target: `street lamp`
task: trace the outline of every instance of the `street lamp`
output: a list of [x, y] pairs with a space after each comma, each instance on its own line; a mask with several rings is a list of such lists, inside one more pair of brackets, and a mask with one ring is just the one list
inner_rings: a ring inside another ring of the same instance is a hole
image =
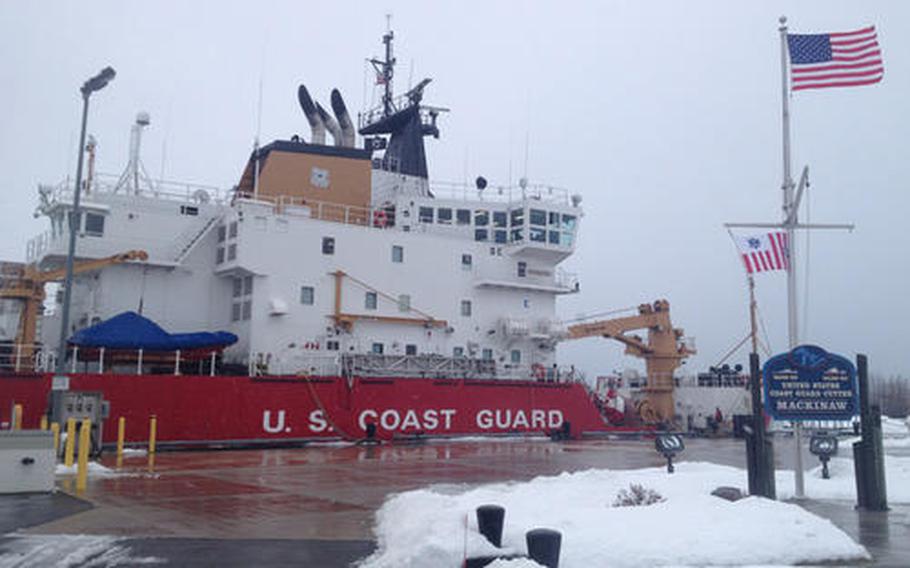
[[68, 251], [66, 259], [66, 273], [64, 285], [64, 294], [61, 318], [61, 324], [56, 366], [56, 375], [62, 375], [65, 371], [67, 329], [69, 325], [69, 316], [73, 275], [73, 267], [78, 226], [80, 222], [80, 199], [82, 180], [83, 161], [89, 100], [91, 94], [102, 89], [115, 77], [116, 73], [112, 67], [108, 66], [84, 83], [80, 90], [83, 98], [83, 106], [77, 170], [74, 193], [73, 209], [69, 217], [69, 225], [70, 231]]

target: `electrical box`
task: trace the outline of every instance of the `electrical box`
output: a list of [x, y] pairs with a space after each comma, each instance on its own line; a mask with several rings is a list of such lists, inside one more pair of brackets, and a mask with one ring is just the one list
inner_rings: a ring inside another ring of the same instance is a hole
[[33, 430], [0, 430], [0, 494], [40, 492], [50, 492], [54, 489], [56, 460], [53, 449], [53, 435], [51, 431]]
[[89, 391], [58, 390], [51, 392], [51, 421], [59, 423], [61, 432], [65, 432], [67, 420], [71, 418], [75, 419], [77, 424], [77, 445], [78, 443], [78, 431], [81, 426], [81, 421], [86, 418], [91, 419], [91, 443], [90, 454], [94, 456], [100, 454], [102, 446], [103, 420], [108, 417], [109, 409], [109, 402], [103, 400], [101, 392]]

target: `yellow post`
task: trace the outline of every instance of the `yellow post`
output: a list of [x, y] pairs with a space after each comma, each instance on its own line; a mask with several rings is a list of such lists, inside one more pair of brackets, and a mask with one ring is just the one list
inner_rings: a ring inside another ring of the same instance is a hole
[[148, 451], [149, 455], [153, 455], [156, 450], [156, 441], [157, 423], [157, 419], [156, 415], [151, 415], [150, 420], [150, 426], [148, 447]]
[[58, 422], [54, 422], [50, 424], [50, 428], [53, 434], [54, 442], [54, 451], [55, 461], [59, 456], [58, 452], [59, 446], [60, 430], [60, 426]]
[[76, 422], [74, 418], [68, 418], [66, 425], [66, 436], [64, 456], [64, 466], [69, 467], [73, 466], [74, 457]]
[[42, 415], [40, 421], [40, 429], [43, 430], [47, 430], [48, 428], [48, 419], [46, 415]]
[[14, 404], [13, 411], [12, 430], [21, 430], [22, 424], [22, 420], [23, 408], [21, 404]]
[[76, 485], [76, 490], [79, 494], [84, 491], [86, 487], [87, 481], [88, 460], [90, 444], [91, 420], [87, 418], [82, 420], [79, 438], [78, 457]]
[[118, 420], [118, 434], [116, 452], [117, 461], [117, 465], [119, 468], [122, 464], [123, 454], [125, 435], [125, 417], [120, 416]]

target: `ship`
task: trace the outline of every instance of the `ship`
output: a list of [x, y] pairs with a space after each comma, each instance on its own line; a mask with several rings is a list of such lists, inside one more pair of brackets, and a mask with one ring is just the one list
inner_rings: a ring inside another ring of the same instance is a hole
[[[93, 417], [93, 442], [99, 449], [107, 440], [102, 425], [122, 422], [127, 444], [147, 441], [151, 419], [161, 446], [223, 446], [485, 435], [542, 435], [574, 437], [633, 429], [673, 420], [673, 372], [693, 350], [681, 330], [671, 325], [667, 301], [640, 304], [637, 314], [617, 319], [566, 323], [557, 316], [557, 297], [581, 292], [579, 279], [559, 266], [574, 253], [583, 212], [580, 195], [549, 185], [520, 181], [497, 186], [479, 175], [473, 184], [430, 182], [424, 139], [440, 137], [440, 118], [448, 109], [423, 102], [430, 78], [395, 96], [393, 31], [383, 35], [384, 56], [372, 59], [381, 104], [358, 113], [356, 126], [338, 89], [331, 91], [329, 112], [301, 84], [296, 95], [311, 132], [260, 146], [257, 141], [233, 189], [149, 179], [140, 160], [141, 139], [151, 117], [141, 112], [132, 127], [128, 165], [119, 177], [94, 172], [95, 143], [85, 145], [89, 171], [84, 182], [39, 186], [38, 215], [48, 218], [51, 229], [28, 242], [25, 263], [4, 263], [0, 273], [0, 375], [0, 422], [35, 427], [43, 420], [61, 423], [68, 417]], [[593, 336], [616, 339], [647, 363], [649, 383], [640, 400], [622, 404], [593, 390], [573, 366], [558, 366], [555, 349], [560, 341]], [[69, 328], [61, 331], [61, 293], [54, 300], [55, 308], [43, 314], [45, 284], [62, 280], [71, 230], [78, 234], [72, 277]], [[83, 192], [79, 212], [74, 212], [76, 188]], [[65, 333], [64, 351], [54, 348]]]

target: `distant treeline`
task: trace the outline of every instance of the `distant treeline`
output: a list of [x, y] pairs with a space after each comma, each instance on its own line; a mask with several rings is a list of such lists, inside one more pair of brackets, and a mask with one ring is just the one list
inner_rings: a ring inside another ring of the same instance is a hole
[[910, 415], [910, 381], [907, 377], [899, 376], [892, 376], [887, 378], [880, 376], [870, 375], [870, 393], [873, 404], [878, 404], [881, 408], [883, 415], [902, 418]]

